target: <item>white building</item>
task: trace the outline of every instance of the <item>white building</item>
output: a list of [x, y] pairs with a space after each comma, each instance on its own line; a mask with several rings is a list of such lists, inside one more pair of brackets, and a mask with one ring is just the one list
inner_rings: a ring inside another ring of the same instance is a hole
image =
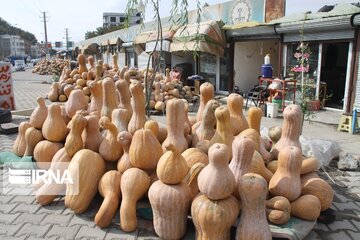
[[37, 44], [31, 45], [30, 48], [30, 56], [33, 58], [39, 58], [43, 55], [45, 55], [45, 49], [44, 45], [42, 45], [38, 43]]
[[15, 35], [10, 35], [6, 34], [1, 36], [2, 39], [8, 39], [10, 42], [10, 55], [13, 56], [25, 56], [25, 43], [23, 39], [20, 38], [22, 37]]
[[[126, 13], [105, 12], [104, 12], [103, 15], [103, 27], [115, 26], [124, 25], [126, 21]], [[141, 17], [141, 13], [137, 12], [138, 11], [133, 11], [133, 13], [130, 17], [129, 22], [130, 27], [131, 25], [140, 24], [142, 19]]]

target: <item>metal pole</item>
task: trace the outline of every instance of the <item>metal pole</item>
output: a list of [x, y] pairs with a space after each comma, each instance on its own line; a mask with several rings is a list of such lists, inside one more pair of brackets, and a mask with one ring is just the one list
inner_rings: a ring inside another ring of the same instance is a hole
[[45, 46], [46, 56], [48, 53], [48, 43], [47, 34], [47, 30], [46, 21], [47, 23], [46, 18], [46, 12], [43, 12], [43, 19], [44, 25], [45, 41]]
[[68, 28], [65, 28], [66, 34], [66, 59], [68, 56], [68, 39], [69, 41], [68, 36]]

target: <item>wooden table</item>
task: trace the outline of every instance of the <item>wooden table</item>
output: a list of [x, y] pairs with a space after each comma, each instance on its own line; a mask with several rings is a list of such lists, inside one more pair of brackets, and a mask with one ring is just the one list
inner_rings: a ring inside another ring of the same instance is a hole
[[285, 97], [289, 91], [290, 92], [293, 94], [293, 103], [295, 103], [296, 91], [296, 86], [297, 80], [292, 79], [288, 80], [283, 80], [276, 78], [265, 78], [261, 77], [260, 79], [259, 77], [259, 84], [262, 85], [265, 81], [267, 86], [274, 82], [280, 82], [282, 86], [282, 88], [280, 89], [269, 89], [270, 93], [270, 97], [269, 101], [271, 102], [272, 100], [272, 96], [276, 93], [278, 92], [281, 93], [282, 99], [282, 111], [284, 110], [285, 106]]

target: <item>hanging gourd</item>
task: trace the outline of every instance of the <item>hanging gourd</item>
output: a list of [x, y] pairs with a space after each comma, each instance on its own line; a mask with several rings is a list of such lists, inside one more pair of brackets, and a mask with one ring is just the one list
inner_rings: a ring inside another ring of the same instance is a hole
[[279, 152], [287, 146], [293, 146], [297, 147], [301, 149], [301, 145], [299, 139], [301, 133], [302, 123], [302, 111], [299, 105], [292, 104], [287, 106], [284, 110], [283, 115], [284, 119], [283, 121], [282, 132], [280, 140], [275, 144], [272, 150], [273, 156], [274, 154], [275, 159], [278, 159], [278, 156]]
[[308, 194], [306, 194], [301, 196], [297, 199], [295, 201], [291, 202], [291, 215], [307, 221], [314, 221], [320, 216], [321, 210], [321, 203], [319, 199], [316, 196]]
[[146, 121], [145, 108], [145, 97], [143, 91], [143, 87], [140, 82], [136, 82], [138, 83], [132, 83], [130, 86], [130, 90], [132, 98], [131, 104], [132, 108], [132, 115], [130, 120], [128, 124], [128, 131], [133, 135], [139, 129], [143, 128], [144, 125]]
[[129, 121], [130, 121], [131, 115], [133, 110], [131, 104], [131, 94], [129, 89], [129, 85], [124, 79], [120, 79], [115, 83], [116, 87], [116, 88], [119, 94], [119, 103], [118, 107], [127, 109], [129, 112], [129, 119], [126, 120]]
[[44, 139], [44, 138], [41, 131], [33, 127], [31, 127], [27, 129], [25, 133], [25, 138], [26, 148], [24, 154], [24, 156], [33, 156], [33, 154], [35, 147], [38, 143]]
[[266, 200], [266, 212], [268, 221], [272, 223], [280, 225], [289, 223], [290, 218], [291, 206], [289, 201], [287, 198], [280, 196], [276, 196], [268, 200]]
[[[62, 184], [59, 184], [51, 182], [44, 182], [42, 177], [36, 185], [38, 189], [35, 196], [37, 202], [41, 205], [47, 205], [53, 202], [54, 199], [60, 195], [64, 195], [66, 188], [66, 183]], [[63, 175], [67, 167], [67, 163], [71, 162], [71, 157], [67, 153], [64, 148], [62, 148], [56, 152], [51, 161], [51, 162], [48, 172], [59, 173], [60, 176], [65, 176]]]
[[62, 148], [63, 148], [63, 144], [62, 143], [47, 141], [49, 140], [43, 140], [36, 144], [36, 145], [33, 152], [33, 157], [37, 164], [37, 168], [48, 169], [50, 166], [50, 164], [55, 154]]
[[290, 202], [295, 200], [301, 195], [301, 191], [300, 172], [302, 160], [302, 153], [300, 149], [294, 146], [287, 146], [280, 151], [278, 161], [278, 166], [276, 171], [271, 179], [269, 183], [269, 190], [272, 196], [283, 196], [287, 198]]
[[304, 175], [301, 178], [301, 194], [303, 195], [308, 194], [312, 195], [316, 197], [320, 200], [321, 207], [321, 211], [324, 211], [331, 207], [332, 203], [333, 203], [334, 193], [333, 189], [332, 189], [331, 185], [324, 180], [320, 178], [315, 176], [311, 173]]
[[83, 54], [79, 54], [78, 57], [78, 58], [79, 70], [78, 69], [79, 74], [83, 74], [81, 73], [86, 72], [88, 71], [86, 65], [86, 58]]
[[100, 131], [99, 122], [99, 118], [97, 114], [91, 114], [93, 115], [86, 116], [87, 122], [85, 130], [83, 132], [82, 136], [84, 144], [84, 148], [89, 149], [95, 152], [99, 152], [99, 147], [104, 138]]
[[111, 115], [113, 110], [118, 107], [118, 99], [117, 97], [115, 84], [113, 79], [109, 77], [106, 77], [106, 78], [102, 80], [102, 87], [103, 95], [102, 93], [103, 99], [103, 104], [101, 110], [101, 117], [105, 116], [111, 119]]
[[94, 81], [96, 80], [92, 81], [89, 81], [87, 85], [89, 87], [91, 94], [91, 101], [89, 104], [89, 113], [92, 113], [97, 115], [99, 119], [101, 116], [101, 111], [103, 103], [103, 95], [102, 84], [98, 81]]
[[88, 101], [83, 91], [79, 89], [74, 89], [76, 90], [71, 91], [70, 95], [67, 101], [64, 105], [66, 112], [69, 118], [71, 118], [75, 115], [78, 110], [87, 110], [88, 106]]
[[136, 204], [139, 199], [144, 196], [144, 195], [148, 190], [150, 186], [150, 178], [146, 172], [140, 169], [136, 168], [130, 168], [124, 172], [121, 178], [121, 187], [122, 199], [120, 209], [120, 226], [123, 231], [127, 232], [131, 232], [136, 230], [138, 224], [136, 214]]
[[233, 225], [238, 217], [239, 211], [239, 204], [236, 198], [233, 196], [220, 200], [214, 201], [209, 199], [206, 195], [202, 194], [198, 194], [193, 201], [191, 207], [191, 214], [196, 230], [196, 239], [222, 239], [220, 240], [230, 239], [230, 229]]
[[38, 129], [41, 129], [46, 118], [48, 113], [47, 107], [46, 107], [44, 98], [40, 97], [38, 97], [37, 100], [38, 105], [31, 114], [30, 117], [30, 122], [32, 126]]
[[168, 185], [163, 183], [160, 179], [152, 184], [149, 190], [148, 195], [150, 203], [152, 208], [153, 214], [153, 219], [154, 229], [157, 235], [162, 239], [180, 239], [186, 234], [187, 217], [191, 202], [190, 190], [187, 184], [184, 182], [172, 185]]
[[25, 137], [25, 133], [28, 128], [32, 127], [33, 126], [29, 123], [31, 122], [21, 122], [19, 125], [18, 130], [18, 134], [14, 142], [13, 147], [13, 151], [17, 156], [21, 157], [24, 155], [26, 147]]
[[105, 166], [104, 159], [97, 153], [87, 149], [82, 149], [75, 154], [72, 159], [68, 167], [68, 172], [72, 179], [78, 179], [78, 182], [74, 184], [67, 183], [66, 187], [65, 206], [73, 210], [77, 214], [84, 212], [89, 206], [93, 198], [98, 190], [98, 185], [101, 178], [105, 172]]
[[196, 115], [196, 120], [197, 122], [202, 120], [203, 116], [203, 112], [207, 102], [214, 98], [214, 87], [211, 83], [207, 82], [206, 82], [200, 85], [200, 102], [197, 114]]
[[248, 111], [248, 120], [249, 128], [255, 129], [258, 133], [260, 136], [260, 130], [261, 120], [263, 116], [263, 112], [261, 108], [257, 107], [250, 107]]
[[110, 120], [108, 117], [102, 117], [99, 121], [99, 125], [101, 129], [106, 129], [106, 136], [101, 143], [99, 147], [99, 154], [103, 157], [105, 161], [115, 162], [119, 160], [123, 153], [123, 149], [120, 142], [117, 139], [117, 134], [118, 134], [117, 130], [115, 126]]
[[188, 148], [188, 149], [184, 151], [181, 155], [183, 156], [189, 167], [190, 168], [195, 164], [199, 162], [205, 164], [206, 166], [209, 162], [208, 156], [204, 152], [197, 148]]
[[214, 135], [211, 139], [209, 143], [209, 147], [216, 143], [222, 143], [227, 145], [231, 152], [232, 143], [234, 138], [233, 133], [232, 126], [230, 120], [230, 115], [229, 111], [227, 107], [221, 106], [222, 107], [218, 107], [215, 111], [216, 123], [216, 131]]
[[233, 193], [235, 185], [235, 178], [228, 165], [230, 158], [230, 149], [225, 144], [217, 143], [209, 148], [209, 163], [201, 172], [198, 177], [198, 183], [199, 189], [201, 193], [206, 195], [209, 199], [214, 200], [219, 200], [224, 199], [228, 197]]
[[133, 166], [141, 169], [150, 171], [155, 170], [159, 160], [163, 153], [162, 147], [157, 139], [153, 134], [151, 130], [147, 129], [139, 129], [134, 134], [130, 145], [129, 152], [130, 162]]
[[198, 180], [198, 176], [202, 170], [206, 165], [205, 164], [200, 162], [195, 162], [197, 163], [193, 164], [184, 180], [188, 185], [190, 189], [191, 193], [191, 199], [194, 199], [199, 192], [198, 183], [197, 178]]
[[132, 167], [130, 160], [129, 151], [130, 145], [132, 140], [132, 136], [129, 132], [125, 131], [123, 131], [119, 133], [117, 137], [118, 140], [121, 144], [123, 148], [123, 154], [120, 158], [117, 164], [117, 170], [123, 173], [128, 169]]
[[67, 136], [66, 138], [64, 147], [70, 157], [71, 157], [78, 151], [84, 147], [84, 144], [81, 135], [85, 128], [87, 124], [87, 120], [86, 119], [81, 113], [76, 113], [73, 117], [71, 121], [71, 125], [70, 132]]
[[246, 119], [243, 114], [243, 105], [244, 101], [242, 96], [238, 94], [234, 93], [232, 93], [228, 96], [227, 100], [227, 104], [228, 110], [229, 108], [231, 122], [234, 136], [238, 135], [241, 132], [249, 127], [248, 121]]
[[120, 183], [122, 175], [119, 171], [112, 170], [105, 173], [101, 178], [98, 187], [99, 192], [104, 199], [96, 215], [94, 220], [96, 225], [102, 228], [108, 227], [111, 223], [113, 217], [114, 217], [119, 206], [119, 199], [121, 198], [121, 194]]
[[156, 170], [158, 178], [164, 183], [167, 184], [176, 184], [180, 182], [184, 179], [187, 174], [189, 170], [189, 168], [184, 158], [172, 144], [170, 144], [166, 146], [165, 145], [166, 151], [161, 157], [158, 162]]
[[172, 99], [167, 102], [166, 107], [166, 113], [167, 133], [167, 137], [162, 144], [164, 151], [166, 146], [170, 143], [174, 145], [177, 150], [181, 153], [188, 148], [188, 144], [184, 135], [184, 128], [185, 110], [185, 106], [183, 101], [179, 99]]
[[240, 220], [236, 230], [236, 239], [243, 240], [253, 239], [266, 240], [271, 240], [272, 238], [270, 228], [267, 221], [266, 214], [265, 202], [268, 190], [267, 189], [267, 183], [264, 178], [257, 174], [251, 173], [247, 173], [242, 176], [239, 186], [239, 190], [241, 201], [241, 209]]
[[215, 110], [220, 106], [219, 102], [213, 99], [207, 102], [203, 111], [203, 115], [202, 120], [194, 124], [192, 128], [193, 138], [192, 144], [193, 148], [199, 141], [206, 140], [211, 140], [215, 133], [215, 127], [216, 123]]
[[255, 148], [255, 144], [251, 139], [244, 137], [236, 137], [233, 142], [232, 147], [233, 154], [232, 155], [232, 159], [229, 165], [229, 167], [235, 178], [235, 186], [233, 194], [237, 199], [241, 199], [238, 191], [241, 178], [244, 174], [251, 172], [251, 162], [254, 154]]
[[[55, 104], [51, 104], [48, 108], [48, 114], [47, 118], [46, 118], [42, 128], [42, 133], [45, 139], [49, 140], [50, 141], [59, 142], [64, 141], [68, 133], [68, 130], [63, 118], [61, 114], [61, 109], [59, 105]], [[56, 129], [54, 129], [54, 126], [56, 126]]]
[[127, 131], [128, 127], [128, 123], [131, 117], [131, 112], [128, 110], [124, 108], [117, 108], [112, 111], [112, 115], [111, 120], [114, 124], [116, 127], [118, 131], [118, 133], [122, 131]]

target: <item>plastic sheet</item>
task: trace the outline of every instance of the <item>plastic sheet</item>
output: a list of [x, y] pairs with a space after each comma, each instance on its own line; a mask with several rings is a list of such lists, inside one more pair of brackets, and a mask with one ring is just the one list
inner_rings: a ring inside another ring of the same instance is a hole
[[328, 166], [331, 160], [338, 157], [341, 151], [341, 147], [339, 143], [332, 141], [328, 140], [316, 139], [308, 139], [302, 136], [300, 136], [300, 141], [302, 148], [303, 155], [307, 157], [314, 157], [319, 160], [320, 163], [319, 166], [322, 167]]

